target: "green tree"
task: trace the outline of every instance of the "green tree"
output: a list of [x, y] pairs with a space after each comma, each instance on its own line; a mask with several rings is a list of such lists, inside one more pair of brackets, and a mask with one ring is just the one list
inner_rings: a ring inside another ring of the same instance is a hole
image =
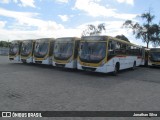
[[88, 36], [97, 35], [101, 34], [103, 30], [107, 30], [105, 29], [105, 25], [106, 24], [102, 23], [97, 26], [91, 24], [87, 25], [87, 28], [82, 32], [82, 36]]
[[155, 24], [153, 24], [151, 29], [152, 35], [152, 41], [151, 41], [154, 47], [158, 46], [159, 44], [160, 46], [160, 29], [159, 25]]
[[0, 41], [0, 47], [9, 47], [10, 42], [4, 41]]
[[125, 28], [129, 28], [132, 29], [133, 34], [135, 35], [136, 39], [143, 39], [141, 40], [148, 45], [146, 45], [148, 49], [150, 43], [152, 43], [154, 45], [159, 45], [160, 29], [158, 24], [153, 24], [153, 19], [156, 17], [149, 12], [151, 11], [144, 13], [139, 16], [141, 19], [145, 20], [143, 24], [137, 23], [139, 22], [134, 22], [130, 20], [126, 20], [123, 25]]
[[129, 42], [130, 42], [127, 37], [122, 34], [123, 35], [117, 35], [116, 38]]

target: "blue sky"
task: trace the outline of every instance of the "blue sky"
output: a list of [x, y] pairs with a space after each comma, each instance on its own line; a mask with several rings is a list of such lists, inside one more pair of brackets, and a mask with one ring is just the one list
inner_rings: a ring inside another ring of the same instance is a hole
[[82, 32], [86, 27], [87, 24], [92, 24], [96, 25], [101, 23], [105, 23], [107, 29], [101, 34], [112, 36], [120, 35], [123, 34], [129, 38], [131, 42], [142, 45], [144, 45], [140, 40], [136, 40], [132, 34], [131, 30], [122, 29], [121, 26], [125, 20], [129, 19], [140, 22], [141, 20], [136, 18], [136, 16], [150, 9], [156, 17], [154, 22], [159, 23], [160, 21], [160, 15], [159, 10], [160, 0], [0, 0], [0, 40], [4, 40], [27, 39], [32, 39], [44, 37], [51, 37], [58, 38], [56, 37], [75, 36], [80, 37]]

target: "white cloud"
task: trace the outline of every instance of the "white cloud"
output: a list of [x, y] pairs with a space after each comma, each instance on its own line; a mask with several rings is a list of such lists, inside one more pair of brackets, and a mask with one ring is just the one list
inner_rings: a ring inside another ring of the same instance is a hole
[[11, 1], [9, 0], [1, 0], [0, 2], [3, 3], [7, 4]]
[[68, 3], [70, 1], [68, 0], [56, 0], [57, 2], [64, 3]]
[[21, 17], [34, 17], [38, 15], [38, 13], [22, 12], [19, 12], [7, 10], [2, 8], [0, 8], [0, 15], [3, 16], [15, 18], [17, 18], [17, 19]]
[[[10, 29], [5, 29], [6, 22], [4, 21], [0, 21], [0, 39], [6, 40], [10, 39], [9, 40], [21, 39], [19, 40], [28, 39], [35, 39], [45, 37], [55, 37], [53, 38], [62, 37], [81, 37], [81, 34], [87, 24], [94, 24], [96, 25], [100, 23], [105, 23], [106, 25], [106, 32], [103, 32], [103, 35], [107, 35], [114, 36], [123, 34], [129, 38], [130, 40], [131, 36], [133, 36], [131, 32], [127, 31], [126, 30], [121, 28], [122, 25], [124, 21], [103, 21], [91, 22], [83, 24], [75, 28], [64, 28], [64, 26], [60, 24], [59, 24], [52, 20], [48, 21], [45, 21], [37, 18], [39, 14], [38, 13], [22, 12], [8, 11], [10, 10], [2, 9], [0, 7], [0, 16], [3, 16], [11, 18], [15, 20], [15, 22], [10, 25]], [[125, 18], [130, 19], [127, 17], [135, 17], [131, 15], [133, 14], [122, 14], [120, 15], [114, 12], [113, 10], [113, 14], [118, 18], [128, 16]], [[98, 11], [96, 14], [99, 15]], [[107, 9], [108, 8], [102, 7], [103, 8]], [[60, 16], [64, 16], [66, 15], [62, 15]]]
[[[23, 38], [33, 37], [34, 38], [33, 36], [38, 37], [38, 38], [42, 36], [47, 37], [55, 35], [57, 30], [60, 30], [65, 28], [60, 24], [58, 24], [54, 21], [46, 21], [39, 19], [35, 18], [39, 15], [38, 13], [20, 12], [11, 11], [3, 9], [0, 8], [0, 16], [3, 16], [11, 18], [16, 21], [15, 22], [11, 24], [13, 25], [8, 26], [10, 29], [11, 30], [1, 29], [1, 34], [2, 36], [0, 36], [2, 38], [3, 36], [6, 37], [6, 39], [20, 38], [22, 37]], [[4, 27], [5, 22], [0, 22], [0, 26], [1, 28]], [[16, 35], [15, 36], [15, 37], [12, 36]], [[33, 28], [35, 29], [32, 29]]]
[[85, 12], [89, 15], [93, 17], [111, 17], [123, 19], [132, 19], [136, 17], [138, 15], [136, 14], [127, 14], [123, 13], [123, 14], [117, 12], [117, 10], [112, 8], [108, 8], [99, 4], [98, 2], [102, 1], [100, 0], [76, 0], [76, 2], [74, 8], [75, 9], [77, 9]]
[[112, 16], [112, 14], [114, 14], [115, 9], [109, 9], [108, 7], [108, 9], [105, 7], [98, 4], [98, 2], [101, 0], [76, 0], [75, 7], [73, 8], [78, 9], [86, 12], [91, 16], [95, 17], [102, 16]]
[[61, 19], [64, 23], [65, 22], [68, 21], [69, 17], [66, 15], [58, 15]]
[[1, 0], [0, 2], [2, 3], [6, 3], [7, 4], [11, 2], [13, 2], [22, 7], [37, 7], [34, 5], [35, 1], [33, 0]]
[[18, 3], [18, 0], [13, 0], [14, 3]]
[[124, 14], [126, 13], [118, 14], [119, 13], [115, 14], [115, 16], [113, 17], [122, 19], [127, 20], [129, 19], [135, 21], [135, 17], [136, 18], [138, 14]]
[[13, 40], [18, 40], [31, 39], [46, 38], [46, 37], [51, 38], [67, 37], [80, 37], [81, 35], [81, 30], [76, 28], [75, 29], [69, 28], [66, 29], [64, 28], [60, 29], [55, 30], [57, 31], [40, 31], [36, 30], [34, 31], [30, 31], [14, 30], [10, 30], [0, 29], [0, 40], [7, 40], [5, 41], [10, 40], [10, 41]]
[[[81, 37], [82, 32], [86, 27], [86, 25], [91, 24], [97, 25], [100, 23], [105, 23], [106, 27], [106, 32], [103, 32], [103, 35], [107, 35], [114, 36], [123, 34], [126, 36], [130, 35], [129, 32], [124, 29], [121, 28], [124, 21], [103, 21], [91, 22], [83, 24], [75, 28], [64, 28], [64, 26], [60, 24], [58, 24], [54, 21], [46, 21], [39, 19], [35, 18], [39, 15], [38, 13], [20, 12], [11, 11], [3, 9], [0, 9], [0, 16], [4, 16], [6, 17], [13, 18], [16, 22], [11, 25], [9, 30], [4, 29], [6, 22], [2, 21], [0, 23], [0, 32], [0, 39], [8, 40], [21, 39], [32, 39], [44, 37], [55, 37], [53, 38], [62, 37]], [[36, 29], [31, 29], [34, 28]]]
[[[81, 37], [82, 32], [86, 27], [86, 25], [91, 24], [97, 25], [101, 23], [105, 23], [106, 27], [106, 31], [101, 34], [104, 35], [114, 36], [123, 34], [124, 35], [132, 42], [138, 44], [142, 44], [142, 42], [134, 39], [134, 38], [131, 31], [126, 31], [128, 30], [124, 29], [121, 28], [124, 21], [101, 21], [91, 22], [83, 24], [75, 28], [65, 28], [60, 24], [55, 23], [57, 22], [51, 21], [44, 21], [39, 19], [33, 18], [35, 17], [39, 14], [35, 13], [32, 13], [16, 12], [0, 9], [0, 14], [1, 16], [3, 12], [4, 13], [3, 16], [10, 17], [17, 20], [17, 23], [14, 23], [11, 29], [8, 30], [4, 29], [5, 23], [6, 25], [6, 21], [0, 21], [0, 39], [3, 40], [15, 40], [17, 39], [21, 40], [28, 39], [34, 39], [46, 37], [51, 37], [55, 38], [62, 37]], [[27, 30], [28, 27], [34, 27], [33, 26], [38, 28], [34, 30]]]
[[117, 0], [117, 2], [122, 3], [131, 4], [129, 5], [134, 5], [134, 0]]
[[3, 16], [9, 17], [15, 19], [18, 23], [20, 25], [24, 25], [37, 27], [39, 31], [40, 29], [41, 31], [45, 30], [58, 29], [64, 26], [61, 26], [63, 25], [58, 24], [54, 21], [44, 21], [40, 19], [38, 19], [34, 18], [38, 16], [38, 13], [21, 12], [9, 11], [10, 10], [0, 9], [0, 10], [0, 15]]
[[11, 18], [16, 21], [7, 27], [10, 29], [5, 29], [4, 27], [6, 23], [5, 21], [0, 21], [0, 39], [3, 40], [13, 40], [17, 39], [21, 40], [26, 39], [34, 39], [46, 37], [51, 37], [55, 38], [60, 37], [80, 37], [82, 31], [80, 30], [82, 29], [72, 28], [64, 28], [64, 26], [60, 24], [58, 24], [54, 21], [46, 21], [39, 19], [35, 18], [40, 14], [36, 13], [24, 12], [19, 12], [11, 11], [4, 9], [0, 8], [0, 16], [3, 16]]
[[10, 30], [0, 29], [0, 40], [11, 40], [9, 41], [14, 40], [20, 40], [29, 39], [33, 39], [40, 38], [45, 36], [44, 33], [41, 33], [37, 31], [22, 31], [18, 30], [20, 31], [16, 30]]
[[[31, 7], [35, 7], [34, 2], [36, 1], [32, 0], [18, 0], [20, 1], [19, 5], [25, 7], [29, 7], [27, 6]], [[17, 4], [17, 0], [13, 0], [16, 2]]]
[[76, 28], [62, 28], [64, 29], [60, 29], [56, 31], [55, 36], [56, 38], [63, 37], [81, 37], [82, 29]]
[[0, 29], [4, 28], [7, 22], [5, 21], [0, 21]]

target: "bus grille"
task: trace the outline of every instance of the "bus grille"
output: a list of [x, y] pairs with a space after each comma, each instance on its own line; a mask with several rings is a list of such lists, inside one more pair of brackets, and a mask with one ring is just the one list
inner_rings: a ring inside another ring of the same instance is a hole
[[97, 69], [95, 68], [93, 68], [87, 67], [82, 66], [82, 69], [86, 71], [90, 71], [93, 72]]

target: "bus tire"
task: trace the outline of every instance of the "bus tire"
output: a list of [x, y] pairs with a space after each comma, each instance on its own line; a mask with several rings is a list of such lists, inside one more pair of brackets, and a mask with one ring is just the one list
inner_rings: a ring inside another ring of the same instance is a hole
[[115, 77], [118, 73], [119, 69], [119, 65], [120, 64], [116, 63], [113, 73], [113, 74]]
[[136, 66], [136, 61], [134, 61], [133, 65], [132, 70], [135, 70]]

